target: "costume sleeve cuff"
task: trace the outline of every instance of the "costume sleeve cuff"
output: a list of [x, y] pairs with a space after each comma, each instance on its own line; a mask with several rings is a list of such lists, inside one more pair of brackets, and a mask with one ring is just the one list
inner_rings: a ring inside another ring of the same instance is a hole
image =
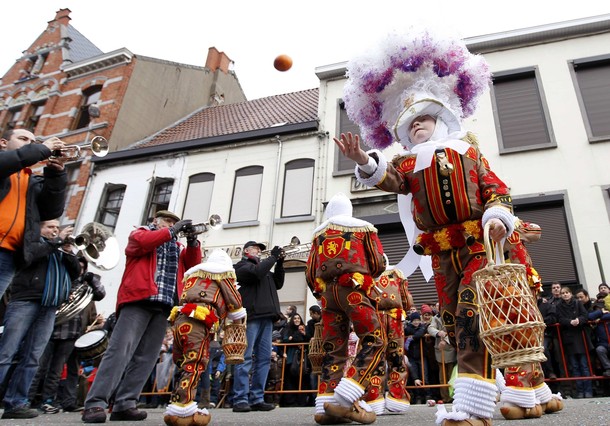
[[228, 313], [228, 318], [233, 321], [241, 319], [245, 317], [246, 317], [246, 309], [244, 308], [240, 308], [240, 309]]
[[373, 157], [369, 156], [368, 157], [368, 163], [363, 165], [358, 165], [358, 168], [368, 175], [373, 175], [376, 170], [377, 170], [378, 166], [377, 162], [375, 161]]
[[501, 207], [494, 206], [487, 209], [484, 213], [482, 219], [482, 224], [484, 228], [486, 224], [490, 219], [498, 219], [502, 221], [505, 226], [507, 230], [507, 237], [513, 234], [516, 217], [505, 208]]
[[[385, 176], [387, 167], [387, 161], [382, 153], [378, 150], [371, 150], [366, 153], [369, 155], [369, 162], [363, 167], [356, 164], [355, 171], [355, 176], [359, 182], [369, 187], [373, 187], [380, 183]], [[370, 174], [364, 169], [371, 165], [371, 161], [375, 164], [376, 168], [372, 174]], [[369, 177], [364, 176], [363, 173], [369, 175]], [[374, 161], [377, 156], [378, 162]]]

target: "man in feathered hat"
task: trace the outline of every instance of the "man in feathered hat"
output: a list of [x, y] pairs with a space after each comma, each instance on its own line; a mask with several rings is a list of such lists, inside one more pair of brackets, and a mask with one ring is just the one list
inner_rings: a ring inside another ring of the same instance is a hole
[[[391, 34], [384, 44], [349, 62], [344, 98], [348, 115], [360, 128], [364, 140], [375, 148], [367, 153], [361, 149], [359, 135], [343, 134], [335, 142], [344, 155], [356, 162], [355, 176], [364, 185], [399, 194], [398, 201], [401, 217], [411, 244], [410, 250], [398, 266], [409, 276], [419, 264], [424, 272], [428, 269], [418, 255], [429, 255], [438, 292], [442, 318], [453, 344], [457, 345], [459, 374], [454, 386], [455, 391], [453, 411], [447, 413], [443, 406], [437, 414], [437, 423], [447, 425], [490, 426], [495, 407], [497, 390], [484, 346], [478, 335], [478, 309], [472, 274], [486, 265], [482, 228], [489, 223], [491, 238], [499, 243], [514, 232], [516, 218], [513, 214], [509, 189], [494, 173], [480, 151], [475, 136], [462, 129], [461, 120], [474, 112], [478, 98], [489, 85], [490, 73], [483, 57], [472, 55], [458, 38], [439, 37], [427, 31], [403, 35]], [[521, 391], [506, 396], [518, 412], [513, 418], [542, 415], [538, 403], [550, 400], [552, 395], [544, 383], [535, 390], [531, 382], [521, 383]], [[395, 142], [401, 143], [406, 151], [389, 162], [380, 151]]]
[[[382, 246], [375, 227], [368, 222], [352, 217], [352, 203], [344, 194], [340, 193], [332, 197], [327, 206], [325, 214], [326, 221], [314, 230], [313, 240], [306, 268], [306, 278], [309, 288], [321, 303], [323, 330], [322, 335], [324, 355], [318, 392], [315, 403], [315, 421], [320, 424], [334, 424], [356, 422], [366, 424], [374, 422], [377, 415], [364, 400], [376, 400], [383, 396], [382, 382], [385, 374], [384, 357], [386, 346], [385, 334], [370, 296], [375, 283], [374, 278], [379, 276], [385, 269]], [[347, 359], [350, 330], [350, 321], [361, 345], [350, 367], [343, 371]]]
[[194, 399], [197, 393], [197, 387], [202, 374], [206, 374], [209, 358], [210, 331], [218, 321], [227, 318], [233, 321], [243, 321], [247, 312], [242, 306], [241, 296], [235, 285], [235, 273], [231, 259], [226, 252], [216, 248], [209, 256], [207, 261], [190, 269], [185, 273], [184, 288], [180, 298], [181, 306], [173, 308], [170, 318], [173, 327], [174, 343], [172, 354], [175, 363], [180, 371], [176, 385], [171, 397], [171, 402], [164, 414], [164, 420], [167, 426], [204, 426], [208, 424], [211, 417], [207, 409], [199, 409]]

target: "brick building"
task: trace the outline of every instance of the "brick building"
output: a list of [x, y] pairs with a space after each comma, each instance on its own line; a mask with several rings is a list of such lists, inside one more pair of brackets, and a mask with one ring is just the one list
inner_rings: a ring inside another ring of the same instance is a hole
[[[205, 66], [188, 65], [137, 55], [124, 48], [104, 53], [70, 24], [70, 10], [61, 8], [36, 40], [29, 46], [0, 80], [0, 128], [2, 132], [11, 128], [27, 128], [42, 140], [55, 135], [70, 145], [88, 146], [93, 137], [102, 135], [108, 142], [110, 152], [123, 148], [160, 130], [201, 107], [244, 101], [245, 96], [236, 76], [229, 68], [232, 62], [227, 55], [213, 47], [209, 48]], [[67, 164], [70, 184], [69, 196], [62, 224], [74, 223], [80, 210], [91, 170], [88, 148], [77, 158]]]

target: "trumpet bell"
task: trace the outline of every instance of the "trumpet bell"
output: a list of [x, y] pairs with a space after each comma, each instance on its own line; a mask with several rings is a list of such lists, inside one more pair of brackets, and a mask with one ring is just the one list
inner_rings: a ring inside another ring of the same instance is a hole
[[105, 226], [99, 223], [91, 222], [84, 226], [81, 233], [74, 238], [74, 243], [77, 248], [82, 251], [84, 257], [98, 268], [104, 270], [108, 270], [112, 269], [118, 264], [120, 253], [118, 242], [110, 230]]
[[214, 214], [210, 216], [209, 220], [209, 224], [210, 228], [215, 230], [216, 229], [220, 228], [222, 224], [222, 220], [220, 216], [218, 214]]
[[95, 136], [90, 143], [91, 150], [95, 155], [99, 157], [103, 157], [107, 155], [109, 151], [109, 144], [106, 138], [99, 136]]

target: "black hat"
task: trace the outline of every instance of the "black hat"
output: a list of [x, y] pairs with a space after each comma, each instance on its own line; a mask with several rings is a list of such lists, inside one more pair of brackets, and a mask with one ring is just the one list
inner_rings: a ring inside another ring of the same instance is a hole
[[244, 246], [243, 248], [244, 250], [249, 247], [254, 246], [258, 246], [262, 251], [266, 249], [266, 247], [264, 244], [258, 243], [254, 241], [248, 241]]

